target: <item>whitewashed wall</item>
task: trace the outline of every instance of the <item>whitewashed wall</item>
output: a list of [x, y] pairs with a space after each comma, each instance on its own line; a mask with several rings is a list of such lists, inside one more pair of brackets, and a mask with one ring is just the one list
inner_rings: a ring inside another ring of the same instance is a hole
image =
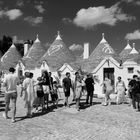
[[[125, 82], [126, 88], [128, 84], [128, 78], [130, 78], [130, 80], [133, 76], [134, 75], [139, 75], [137, 71], [138, 70], [140, 70], [140, 65], [139, 65], [135, 63], [131, 63], [131, 62], [123, 65], [122, 77], [122, 80]], [[128, 73], [128, 68], [130, 67], [134, 67], [134, 72], [132, 73]]]
[[109, 66], [107, 60], [102, 67], [95, 73], [93, 74], [97, 76], [98, 76], [99, 80], [99, 83], [96, 82], [95, 87], [95, 91], [93, 92], [99, 96], [103, 96], [102, 87], [103, 86], [99, 86], [103, 83], [103, 76], [104, 68], [114, 68], [114, 77], [116, 82], [117, 77], [122, 75], [122, 69], [119, 68], [110, 61], [109, 62]]

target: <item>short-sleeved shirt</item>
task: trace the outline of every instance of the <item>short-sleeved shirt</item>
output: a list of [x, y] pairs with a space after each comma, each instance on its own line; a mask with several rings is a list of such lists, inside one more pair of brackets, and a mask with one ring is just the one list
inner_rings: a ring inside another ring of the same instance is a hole
[[87, 78], [85, 81], [86, 87], [88, 92], [89, 91], [93, 91], [94, 89], [94, 82], [93, 78]]
[[43, 86], [44, 85], [46, 85], [50, 86], [50, 78], [48, 77], [42, 77]]
[[71, 79], [66, 77], [66, 78], [63, 79], [63, 84], [64, 88], [68, 89], [66, 90], [70, 90], [70, 89], [72, 86]]
[[5, 76], [4, 81], [5, 82], [3, 82], [6, 88], [6, 93], [18, 92], [17, 91], [17, 84], [19, 81], [18, 76], [15, 74], [9, 74]]
[[130, 89], [131, 87], [132, 92], [139, 93], [140, 91], [140, 81], [137, 81], [133, 79], [133, 81], [132, 79], [129, 83]]

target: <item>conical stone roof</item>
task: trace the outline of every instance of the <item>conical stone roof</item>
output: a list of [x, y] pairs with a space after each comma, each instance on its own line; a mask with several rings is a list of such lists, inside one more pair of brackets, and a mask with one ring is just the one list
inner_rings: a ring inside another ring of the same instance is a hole
[[139, 53], [135, 48], [135, 43], [133, 43], [133, 47], [130, 53], [131, 54], [138, 54]]
[[100, 42], [91, 54], [89, 58], [91, 60], [97, 59], [101, 59], [105, 57], [106, 56], [114, 55], [115, 53], [115, 51], [113, 49], [108, 43], [105, 39], [104, 36], [104, 32], [102, 35], [102, 40]]
[[50, 46], [48, 50], [45, 54], [41, 59], [40, 62], [41, 60], [41, 62], [45, 60], [46, 62], [47, 60], [48, 65], [53, 68], [55, 69], [59, 68], [65, 63], [69, 63], [76, 60], [75, 59], [75, 58], [71, 51], [69, 50], [63, 41], [61, 37], [59, 31], [58, 34], [56, 38], [52, 44]]
[[129, 55], [132, 49], [132, 48], [129, 43], [129, 41], [128, 39], [126, 47], [123, 49], [119, 55], [122, 61], [124, 61], [130, 58], [130, 55]]
[[9, 70], [10, 67], [16, 67], [16, 65], [17, 65], [19, 60], [21, 60], [22, 56], [20, 54], [17, 50], [14, 44], [12, 44], [10, 48], [8, 50], [1, 58], [1, 69], [5, 70]]
[[87, 63], [83, 65], [84, 69], [89, 72], [90, 72], [97, 67], [98, 64], [106, 57], [107, 57], [111, 56], [116, 57], [115, 51], [114, 50], [109, 44], [106, 40], [104, 36], [104, 33], [102, 33], [102, 39], [95, 49], [94, 49], [89, 58], [88, 62], [85, 62]]
[[133, 43], [133, 47], [129, 54], [129, 59], [137, 59], [138, 58], [140, 54], [139, 53], [135, 48], [135, 43]]
[[30, 70], [35, 68], [37, 65], [37, 63], [41, 57], [45, 54], [46, 50], [45, 47], [43, 47], [39, 39], [38, 38], [38, 34], [37, 37], [33, 44], [28, 53], [23, 59], [23, 60], [25, 64], [25, 68]]

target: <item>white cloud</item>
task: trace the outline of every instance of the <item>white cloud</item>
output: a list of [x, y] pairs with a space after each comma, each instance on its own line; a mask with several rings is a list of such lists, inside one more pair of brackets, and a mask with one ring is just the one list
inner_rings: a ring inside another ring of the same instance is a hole
[[127, 3], [131, 3], [136, 5], [140, 5], [140, 0], [121, 0]]
[[9, 10], [5, 12], [5, 14], [8, 18], [9, 17], [10, 20], [14, 20], [23, 15], [23, 13], [18, 9], [11, 9], [13, 10]]
[[43, 17], [37, 17], [27, 16], [29, 17], [25, 17], [24, 20], [31, 24], [33, 26], [35, 26], [43, 22]]
[[72, 54], [73, 54], [77, 57], [81, 56], [83, 54], [84, 48], [83, 49], [82, 45], [78, 44], [74, 44], [70, 46], [69, 49], [71, 50]]
[[63, 18], [62, 20], [65, 24], [70, 23], [72, 23], [72, 20], [69, 18]]
[[4, 15], [5, 11], [3, 10], [1, 10], [0, 13], [0, 17], [1, 19]]
[[126, 34], [125, 39], [133, 40], [137, 40], [140, 39], [140, 30], [136, 30], [132, 33], [130, 33]]
[[9, 20], [15, 20], [21, 16], [23, 15], [22, 11], [18, 9], [12, 9], [10, 10], [1, 10], [0, 13], [0, 18], [4, 17], [4, 16], [9, 18]]
[[45, 10], [42, 5], [36, 5], [35, 7], [38, 11], [40, 13], [44, 13]]
[[17, 36], [15, 36], [17, 35], [13, 36], [13, 42], [16, 43], [24, 43], [24, 41], [23, 40], [19, 40]]
[[131, 16], [126, 15], [128, 14], [123, 13], [121, 9], [118, 6], [119, 3], [114, 5], [109, 8], [105, 8], [104, 6], [94, 7], [90, 7], [87, 9], [80, 9], [77, 13], [76, 17], [74, 18], [73, 23], [80, 27], [86, 28], [90, 28], [96, 25], [103, 24], [109, 25], [112, 26], [117, 25], [115, 24], [119, 21], [127, 21], [127, 22], [132, 20], [133, 19], [135, 18]]
[[82, 45], [76, 44], [71, 45], [69, 48], [71, 51], [79, 50], [83, 50], [83, 49]]

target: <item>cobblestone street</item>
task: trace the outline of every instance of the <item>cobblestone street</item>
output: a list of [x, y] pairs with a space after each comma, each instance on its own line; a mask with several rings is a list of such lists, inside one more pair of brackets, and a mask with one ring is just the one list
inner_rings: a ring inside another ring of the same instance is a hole
[[[13, 123], [9, 120], [5, 120], [2, 115], [4, 108], [4, 99], [1, 94], [0, 101], [1, 106], [0, 111], [0, 140], [140, 140], [140, 113], [132, 109], [132, 107], [129, 107], [128, 104], [117, 105], [113, 102], [111, 106], [101, 106], [101, 99], [94, 98], [94, 105], [91, 107], [82, 105], [80, 112], [77, 112], [74, 105], [70, 99], [71, 104], [71, 108], [66, 108], [62, 106], [64, 101], [62, 99], [59, 103], [60, 108], [51, 110], [51, 111], [44, 114], [38, 114], [31, 118], [25, 118], [26, 110], [25, 112], [24, 106], [23, 99], [18, 96], [17, 107], [17, 119], [16, 117], [17, 122]], [[83, 95], [81, 102], [85, 102], [85, 98]], [[11, 116], [10, 111], [8, 116]]]

